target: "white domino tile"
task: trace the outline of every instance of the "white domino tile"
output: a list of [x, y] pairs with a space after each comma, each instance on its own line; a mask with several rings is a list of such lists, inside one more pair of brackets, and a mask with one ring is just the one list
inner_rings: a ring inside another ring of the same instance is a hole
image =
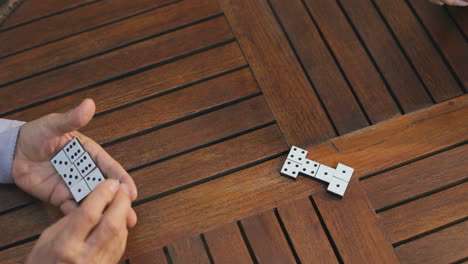
[[343, 197], [349, 183], [343, 180], [333, 176], [327, 189], [327, 191], [328, 191], [332, 193], [341, 197]]
[[288, 159], [296, 162], [302, 164], [305, 160], [308, 153], [309, 152], [305, 150], [295, 146], [292, 146], [287, 158]]
[[315, 176], [315, 178], [321, 180], [321, 181], [329, 183], [335, 172], [335, 169], [332, 168], [325, 165], [321, 164]]
[[94, 162], [88, 153], [85, 153], [75, 161], [74, 164], [82, 176], [84, 177], [92, 171], [96, 166]]
[[343, 164], [339, 163], [337, 166], [334, 176], [344, 181], [349, 182], [353, 174], [354, 170], [354, 169]]
[[65, 153], [69, 158], [72, 161], [70, 162], [75, 162], [79, 157], [85, 153], [85, 151], [77, 138], [75, 138], [69, 142], [63, 149]]
[[100, 172], [99, 168], [96, 168], [84, 178], [88, 186], [91, 190], [91, 191], [95, 189], [99, 184], [105, 181], [105, 178], [101, 171]]
[[76, 201], [79, 202], [91, 192], [91, 191], [86, 183], [84, 179], [83, 179], [73, 186], [70, 189], [71, 192]]
[[312, 178], [314, 178], [321, 164], [312, 160], [308, 159], [305, 159], [304, 163], [302, 165], [301, 170], [300, 172], [306, 176]]
[[296, 179], [300, 172], [301, 166], [301, 164], [296, 162], [292, 160], [286, 159], [281, 170], [281, 175], [294, 179]]
[[74, 165], [69, 166], [66, 171], [61, 174], [62, 177], [66, 184], [69, 188], [73, 187], [74, 185], [82, 180], [81, 174], [78, 171]]
[[63, 150], [58, 153], [52, 158], [51, 162], [54, 167], [59, 174], [62, 175], [72, 163], [71, 162]]

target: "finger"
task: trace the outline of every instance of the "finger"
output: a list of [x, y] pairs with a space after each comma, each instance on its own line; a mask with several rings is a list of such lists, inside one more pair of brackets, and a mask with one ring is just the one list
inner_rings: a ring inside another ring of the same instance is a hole
[[95, 188], [83, 202], [80, 207], [72, 212], [73, 218], [73, 226], [70, 231], [73, 235], [83, 239], [88, 236], [89, 232], [98, 224], [101, 218], [103, 212], [107, 205], [111, 203], [116, 195], [119, 188], [119, 185], [117, 181], [109, 179], [100, 184]]
[[137, 221], [137, 216], [135, 212], [132, 207], [132, 209], [129, 212], [128, 216], [127, 214], [127, 226], [128, 228], [132, 228], [136, 225]]
[[92, 118], [95, 112], [95, 104], [93, 100], [89, 99], [85, 99], [80, 105], [72, 109], [65, 113], [55, 114], [50, 114], [45, 117], [45, 121], [50, 130], [53, 135], [60, 135], [77, 130], [82, 127], [86, 125]]
[[74, 132], [73, 134], [78, 137], [83, 146], [91, 156], [106, 177], [116, 179], [129, 186], [130, 188], [130, 196], [132, 201], [136, 200], [137, 196], [137, 189], [135, 184], [132, 178], [122, 166], [113, 158], [98, 144], [93, 140], [89, 138], [78, 132]]
[[78, 204], [75, 201], [71, 200], [65, 200], [60, 206], [61, 211], [66, 215], [70, 214], [74, 209], [78, 208]]
[[127, 219], [128, 213], [132, 210], [131, 205], [131, 201], [129, 196], [124, 189], [126, 185], [122, 184], [121, 185], [118, 192], [111, 204], [110, 204], [102, 217], [101, 221], [90, 236], [88, 241], [92, 247], [101, 247], [111, 240], [115, 238], [119, 238], [124, 235], [127, 231]]
[[461, 0], [444, 0], [445, 3], [450, 5], [461, 6], [468, 6], [468, 2]]
[[441, 5], [441, 6], [445, 4], [441, 1], [439, 0], [430, 0], [430, 2], [434, 4]]

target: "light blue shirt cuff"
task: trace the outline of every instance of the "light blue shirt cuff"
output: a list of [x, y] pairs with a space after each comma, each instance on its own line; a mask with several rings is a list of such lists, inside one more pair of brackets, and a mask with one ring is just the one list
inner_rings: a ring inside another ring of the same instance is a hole
[[12, 166], [13, 160], [18, 134], [20, 127], [25, 123], [19, 121], [3, 119], [0, 119], [0, 183], [13, 183], [12, 174]]

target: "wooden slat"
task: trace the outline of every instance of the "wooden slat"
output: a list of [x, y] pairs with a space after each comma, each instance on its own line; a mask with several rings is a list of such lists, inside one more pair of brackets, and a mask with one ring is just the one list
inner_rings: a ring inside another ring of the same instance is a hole
[[202, 241], [199, 236], [192, 237], [177, 241], [167, 246], [171, 258], [174, 264], [178, 264], [193, 263], [195, 264], [210, 263], [210, 262]]
[[265, 0], [257, 1], [245, 1], [219, 0], [220, 5], [224, 12], [256, 77], [289, 144], [306, 146], [331, 137], [335, 134], [327, 117], [300, 66], [295, 56]]
[[395, 250], [402, 263], [421, 264], [452, 263], [467, 257], [467, 252], [468, 238], [467, 234], [468, 230], [468, 221], [447, 228], [437, 232], [402, 245], [397, 247]]
[[167, 264], [167, 261], [164, 253], [162, 248], [152, 249], [151, 251], [135, 257], [129, 260], [131, 264]]
[[358, 180], [354, 179], [347, 188], [344, 199], [337, 198], [325, 192], [321, 192], [313, 197], [334, 242], [345, 264], [346, 263], [399, 263], [392, 246], [384, 231], [380, 225], [374, 212], [369, 205], [367, 197]]
[[0, 261], [1, 263], [10, 264], [23, 264], [31, 251], [35, 243], [35, 241], [31, 242], [29, 242], [6, 250], [0, 251]]
[[106, 147], [106, 150], [127, 169], [131, 169], [154, 161], [192, 149], [253, 128], [273, 121], [274, 119], [264, 98], [260, 96], [195, 118], [173, 125], [155, 131], [135, 138]]
[[[301, 177], [296, 181], [292, 181], [278, 174], [285, 157], [281, 157], [194, 187], [146, 203], [136, 207], [139, 218], [139, 223], [131, 234], [127, 252], [130, 256], [139, 254], [155, 247], [161, 247], [175, 240], [214, 229], [223, 225], [310, 195], [324, 188], [323, 184]], [[310, 158], [334, 167], [338, 161], [356, 168], [355, 178], [380, 171], [421, 157], [438, 150], [458, 143], [466, 139], [468, 133], [466, 125], [468, 118], [467, 97], [463, 96], [383, 123], [366, 129], [337, 138], [317, 146], [308, 148]]]
[[222, 76], [205, 82], [199, 83], [179, 91], [164, 96], [158, 97], [94, 118], [91, 123], [84, 127], [81, 131], [99, 143], [105, 143], [170, 122], [189, 116], [194, 114], [253, 94], [258, 92], [258, 88], [254, 82], [249, 85], [243, 86], [244, 82], [236, 82], [244, 77], [240, 71], [232, 74]]
[[352, 1], [340, 1], [340, 2], [359, 34], [387, 82], [401, 106], [405, 112], [410, 112], [432, 104], [431, 100], [417, 76], [389, 31], [381, 18], [369, 0], [356, 0]]
[[163, 32], [189, 24], [193, 22], [219, 13], [220, 10], [214, 0], [192, 0], [166, 6], [141, 15], [90, 31], [80, 34], [43, 46], [24, 52], [15, 56], [11, 56], [2, 60], [2, 67], [3, 69], [0, 73], [0, 84], [7, 83], [25, 77], [90, 56], [101, 53], [114, 48], [143, 39], [147, 37], [157, 35]]
[[9, 111], [59, 95], [92, 85], [105, 80], [158, 63], [166, 61], [182, 55], [191, 53], [202, 48], [231, 39], [232, 35], [224, 18], [220, 17], [201, 23], [130, 46], [62, 68], [0, 88], [0, 98], [4, 98], [0, 108], [0, 112]]
[[423, 194], [458, 182], [467, 178], [466, 171], [468, 167], [468, 145], [465, 145], [419, 161], [400, 168], [383, 173], [366, 180], [362, 182], [365, 189], [374, 208], [377, 210]]
[[[130, 169], [186, 151], [221, 139], [265, 124], [273, 121], [274, 119], [264, 98], [262, 97], [256, 97], [192, 119], [160, 129], [150, 133], [115, 144], [105, 148], [107, 152], [123, 165], [125, 169]], [[0, 196], [4, 202], [0, 207], [0, 211], [20, 206], [34, 200], [22, 192], [13, 186], [0, 186]], [[245, 155], [243, 162], [249, 162], [248, 158], [255, 158], [252, 156]], [[210, 129], [201, 129], [199, 128], [210, 126]], [[273, 149], [276, 145], [270, 145]], [[239, 83], [247, 85], [241, 81]]]
[[248, 240], [259, 263], [295, 263], [295, 260], [285, 237], [273, 211], [271, 209], [270, 211], [257, 215], [249, 217], [249, 218], [242, 220], [242, 225], [245, 231]]
[[[140, 205], [135, 208], [139, 217], [139, 223], [129, 235], [128, 256], [133, 257], [168, 244], [175, 240], [209, 231], [228, 223], [242, 219], [260, 212], [268, 210], [298, 199], [303, 198], [323, 190], [323, 184], [301, 177], [296, 182], [278, 175], [285, 157], [280, 157], [199, 185], [166, 196]], [[334, 139], [317, 146], [309, 147], [309, 156], [313, 159], [333, 167], [338, 161], [356, 168], [355, 179], [419, 158], [467, 139], [468, 107], [467, 95], [437, 105]], [[22, 228], [14, 234], [20, 237], [31, 237], [38, 233]], [[39, 211], [33, 214], [23, 213], [30, 219], [41, 219], [45, 214]], [[9, 225], [0, 225], [0, 233], [8, 232]], [[41, 227], [32, 226], [32, 230], [40, 230], [46, 227], [48, 222]], [[26, 218], [16, 218], [16, 221], [26, 221]], [[17, 211], [26, 210], [34, 212], [34, 210], [24, 208]], [[4, 215], [0, 217], [0, 222], [4, 223], [3, 219]], [[24, 224], [14, 222], [19, 226]]]
[[2, 202], [0, 205], [0, 213], [10, 209], [30, 203], [33, 199], [31, 196], [22, 191], [13, 184], [9, 184], [7, 185], [4, 184], [0, 185], [0, 199]]
[[449, 6], [451, 7], [447, 7], [448, 10], [451, 15], [452, 15], [459, 26], [460, 30], [464, 33], [465, 37], [468, 36], [468, 14], [466, 11], [466, 9], [454, 6]]
[[332, 121], [340, 134], [343, 134], [369, 125], [364, 115], [346, 82], [319, 34], [319, 33], [300, 0], [287, 1], [275, 0], [271, 3], [287, 33], [306, 70]]
[[447, 224], [461, 219], [468, 216], [468, 205], [468, 182], [443, 191], [414, 201], [404, 205], [380, 213], [379, 217], [388, 235], [393, 243], [399, 242]]
[[[154, 96], [222, 73], [245, 65], [246, 63], [236, 42], [233, 42], [228, 44], [175, 61], [131, 76], [88, 89], [18, 112], [6, 116], [6, 118], [18, 120], [30, 121], [50, 113], [68, 111], [72, 106], [77, 105], [86, 98], [93, 98], [97, 106], [96, 112], [97, 114], [146, 98], [144, 97]], [[250, 74], [246, 81], [253, 78]]]
[[0, 216], [1, 227], [0, 247], [3, 247], [18, 241], [29, 238], [40, 233], [54, 220], [49, 217], [47, 210], [48, 209], [38, 202], [24, 208]]
[[36, 1], [25, 1], [0, 27], [0, 30], [4, 30], [20, 24], [26, 23], [43, 17], [48, 16], [61, 11], [79, 6], [88, 3], [90, 3], [97, 0], [70, 0], [66, 1], [58, 0], [46, 0]]
[[445, 64], [421, 26], [404, 1], [375, 0], [375, 2], [382, 13], [407, 54], [427, 87], [431, 93], [436, 102], [439, 102], [462, 94], [461, 90]]
[[42, 19], [38, 21], [0, 33], [0, 58], [32, 47], [62, 38], [108, 23], [121, 19], [148, 9], [155, 8], [175, 1], [173, 0], [137, 0], [130, 2], [124, 2], [117, 0], [110, 0], [106, 1], [97, 1], [79, 8], [66, 12]]
[[224, 263], [228, 264], [230, 263], [234, 264], [241, 263], [252, 263], [252, 260], [250, 256], [237, 224], [235, 222], [222, 226], [222, 227], [208, 232], [204, 234], [205, 238], [211, 254], [215, 263]]
[[308, 9], [316, 21], [324, 36], [327, 40], [337, 60], [344, 72], [367, 114], [372, 123], [380, 122], [400, 114], [398, 107], [388, 91], [386, 86], [352, 29], [339, 7], [336, 1], [319, 1], [305, 0]]
[[316, 214], [311, 202], [308, 198], [304, 198], [282, 206], [278, 210], [285, 227], [297, 254], [302, 263], [339, 263], [333, 251], [330, 243], [323, 229], [319, 219]]
[[133, 172], [132, 175], [139, 191], [139, 198], [143, 199], [210, 177], [272, 156], [288, 149], [277, 126], [273, 125], [220, 143], [215, 145], [186, 154]]
[[446, 10], [436, 5], [434, 5], [429, 2], [414, 0], [408, 1], [422, 21], [426, 28], [433, 38], [457, 75], [462, 84], [465, 88], [468, 87], [468, 43], [461, 33], [452, 21]]

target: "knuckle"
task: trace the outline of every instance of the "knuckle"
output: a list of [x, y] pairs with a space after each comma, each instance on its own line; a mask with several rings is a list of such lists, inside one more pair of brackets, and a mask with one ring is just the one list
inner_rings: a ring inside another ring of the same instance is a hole
[[107, 232], [113, 236], [117, 236], [121, 233], [122, 229], [116, 222], [112, 221], [105, 221], [103, 224], [106, 233]]
[[100, 216], [94, 212], [90, 211], [92, 210], [82, 209], [80, 215], [81, 215], [81, 219], [85, 224], [94, 225], [98, 223]]
[[77, 259], [77, 252], [75, 247], [69, 243], [65, 241], [60, 241], [59, 243], [55, 243], [54, 247], [53, 252], [59, 263], [76, 263]]

